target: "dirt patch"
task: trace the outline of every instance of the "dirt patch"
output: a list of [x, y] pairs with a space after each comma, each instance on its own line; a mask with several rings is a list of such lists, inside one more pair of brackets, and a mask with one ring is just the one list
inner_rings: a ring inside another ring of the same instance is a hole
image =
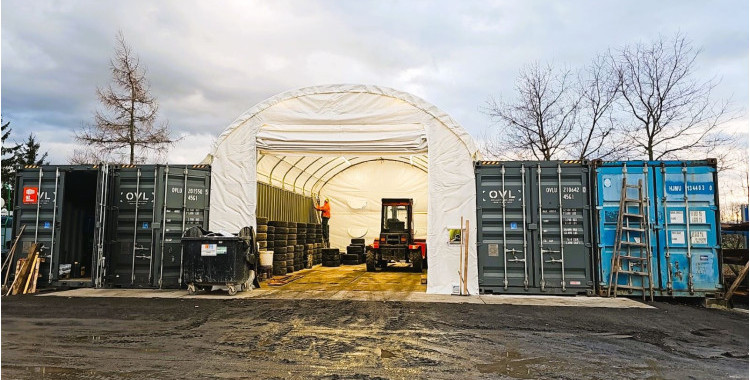
[[686, 378], [747, 378], [748, 323], [746, 315], [685, 305], [655, 302], [656, 309], [620, 309], [459, 304], [301, 300], [226, 300], [38, 297], [24, 296], [2, 299], [2, 372], [10, 378], [31, 379], [43, 378], [197, 378], [220, 379], [249, 377], [314, 379], [439, 378]]

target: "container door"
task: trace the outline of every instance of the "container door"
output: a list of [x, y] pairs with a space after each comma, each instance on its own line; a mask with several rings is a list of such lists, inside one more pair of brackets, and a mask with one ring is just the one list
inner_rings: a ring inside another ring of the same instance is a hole
[[42, 244], [41, 255], [42, 261], [40, 265], [38, 285], [51, 283], [59, 278], [59, 262], [57, 258], [59, 249], [60, 215], [61, 209], [58, 203], [58, 199], [63, 199], [62, 189], [64, 177], [63, 173], [56, 167], [44, 166], [46, 167], [28, 168], [19, 170], [16, 180], [16, 186], [14, 216], [14, 236], [20, 231], [21, 226], [26, 226], [14, 255], [14, 263], [18, 258], [26, 257], [31, 244], [35, 243]]
[[158, 176], [161, 180], [157, 187], [159, 196], [157, 200], [158, 208], [157, 222], [160, 226], [160, 233], [157, 237], [154, 273], [154, 286], [161, 288], [178, 288], [182, 286], [183, 280], [183, 253], [181, 243], [181, 238], [184, 230], [193, 226], [198, 226], [208, 229], [208, 218], [210, 179], [210, 170], [208, 166], [180, 167], [172, 167], [166, 166]]
[[115, 286], [142, 287], [150, 287], [153, 279], [153, 248], [155, 212], [154, 202], [155, 192], [156, 166], [124, 166], [113, 169], [113, 212], [111, 224], [112, 243], [110, 256], [112, 260], [109, 266], [109, 276]]
[[476, 171], [478, 212], [478, 264], [480, 288], [486, 291], [506, 291], [510, 288], [528, 289], [533, 283], [530, 254], [529, 237], [527, 232], [528, 210], [528, 189], [526, 185], [529, 169], [523, 165], [479, 167]]
[[718, 209], [716, 199], [716, 168], [708, 166], [688, 166], [684, 164], [680, 166], [663, 165], [654, 168], [656, 180], [658, 219], [658, 243], [661, 278], [661, 287], [672, 295], [692, 295], [696, 293], [713, 293], [721, 288], [718, 225]]
[[589, 237], [589, 207], [588, 168], [580, 165], [566, 165], [559, 163], [541, 163], [536, 165], [531, 180], [533, 212], [532, 219], [536, 225], [533, 231], [535, 272], [541, 292], [565, 292], [577, 288], [582, 289], [591, 288], [593, 284], [591, 269], [591, 249]]
[[106, 229], [108, 213], [108, 199], [110, 187], [109, 178], [110, 171], [108, 164], [102, 164], [98, 170], [96, 195], [95, 218], [94, 243], [92, 259], [92, 280], [95, 287], [99, 288], [104, 285], [106, 274], [106, 258], [105, 254], [106, 234]]
[[[609, 285], [609, 277], [612, 266], [612, 259], [619, 213], [619, 207], [622, 189], [622, 180], [625, 175], [628, 184], [637, 185], [640, 179], [651, 204], [646, 209], [649, 223], [648, 234], [652, 252], [652, 268], [654, 288], [658, 289], [659, 280], [658, 275], [656, 240], [653, 227], [656, 223], [654, 210], [655, 190], [653, 184], [653, 169], [644, 162], [638, 162], [615, 164], [596, 168], [597, 193], [596, 202], [598, 217], [598, 279], [600, 292], [606, 292]], [[632, 286], [641, 286], [641, 278], [632, 275]], [[625, 286], [628, 282], [628, 276], [622, 275], [617, 283]], [[639, 290], [632, 294], [640, 294]]]

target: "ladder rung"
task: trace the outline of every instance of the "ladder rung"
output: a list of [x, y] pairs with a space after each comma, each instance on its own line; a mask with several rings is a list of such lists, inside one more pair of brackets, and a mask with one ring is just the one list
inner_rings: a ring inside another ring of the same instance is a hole
[[630, 198], [625, 198], [624, 197], [623, 202], [634, 203], [645, 203], [645, 200]]
[[643, 290], [644, 290], [647, 292], [649, 292], [649, 290], [648, 286], [636, 286], [624, 285], [620, 285], [618, 284], [617, 286], [618, 290], [621, 289]]
[[619, 243], [622, 245], [628, 245], [640, 247], [646, 247], [646, 244], [641, 242], [622, 241]]
[[648, 259], [647, 257], [632, 256], [626, 255], [619, 255], [618, 257], [622, 259], [633, 260], [637, 260], [644, 261]]
[[629, 231], [644, 232], [646, 231], [642, 228], [638, 228], [622, 226], [622, 230]]
[[618, 270], [614, 273], [626, 274], [642, 276], [647, 276], [649, 275], [648, 272], [637, 271], [625, 270]]
[[641, 187], [640, 185], [628, 184], [626, 184], [625, 187], [628, 188], [640, 189]]
[[644, 218], [645, 216], [641, 214], [623, 213], [624, 218], [625, 217], [629, 217]]

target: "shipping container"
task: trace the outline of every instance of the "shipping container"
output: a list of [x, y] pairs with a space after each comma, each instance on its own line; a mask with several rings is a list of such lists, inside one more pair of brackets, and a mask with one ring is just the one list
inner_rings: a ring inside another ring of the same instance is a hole
[[158, 165], [103, 165], [91, 166], [49, 165], [45, 166], [29, 166], [19, 169], [16, 176], [16, 194], [14, 214], [14, 235], [24, 224], [26, 228], [20, 240], [16, 258], [25, 256], [29, 246], [34, 242], [41, 243], [44, 261], [41, 265], [39, 287], [47, 285], [77, 287], [91, 286], [150, 287], [180, 287], [182, 258], [180, 243], [181, 233], [185, 228], [195, 225], [207, 228], [210, 184], [210, 167], [203, 165], [180, 166]]
[[594, 289], [591, 236], [590, 181], [589, 164], [585, 161], [504, 162], [500, 161], [484, 161], [475, 163], [477, 202], [477, 230], [479, 286], [482, 293], [560, 294], [592, 294]]
[[[593, 168], [596, 185], [594, 196], [596, 208], [597, 238], [597, 278], [599, 293], [606, 293], [609, 283], [623, 178], [630, 184], [636, 185], [641, 179], [644, 194], [648, 199], [647, 217], [648, 223], [648, 244], [651, 250], [653, 281], [656, 295], [683, 297], [712, 295], [722, 290], [720, 223], [716, 161], [712, 160], [697, 161], [653, 161], [595, 162]], [[624, 285], [628, 280], [628, 276], [621, 276], [618, 284]], [[632, 285], [640, 286], [640, 278], [633, 276]], [[623, 294], [641, 295], [640, 290], [634, 290]]]

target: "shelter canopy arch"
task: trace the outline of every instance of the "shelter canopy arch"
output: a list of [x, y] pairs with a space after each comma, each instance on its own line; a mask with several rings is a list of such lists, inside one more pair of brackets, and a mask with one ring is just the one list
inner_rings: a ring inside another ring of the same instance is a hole
[[[444, 234], [449, 227], [454, 227], [462, 217], [471, 221], [472, 227], [476, 226], [475, 193], [473, 161], [480, 158], [472, 138], [448, 115], [416, 96], [384, 87], [361, 85], [331, 85], [303, 88], [282, 93], [256, 105], [236, 119], [218, 138], [204, 162], [212, 165], [211, 229], [234, 230], [245, 225], [255, 225], [256, 195], [257, 180], [306, 195], [315, 194], [345, 174], [373, 168], [371, 163], [384, 162], [405, 167], [427, 176], [427, 201], [428, 293], [450, 293], [457, 277], [458, 248], [447, 244]], [[469, 276], [470, 291], [478, 292], [475, 245], [470, 245]]]

